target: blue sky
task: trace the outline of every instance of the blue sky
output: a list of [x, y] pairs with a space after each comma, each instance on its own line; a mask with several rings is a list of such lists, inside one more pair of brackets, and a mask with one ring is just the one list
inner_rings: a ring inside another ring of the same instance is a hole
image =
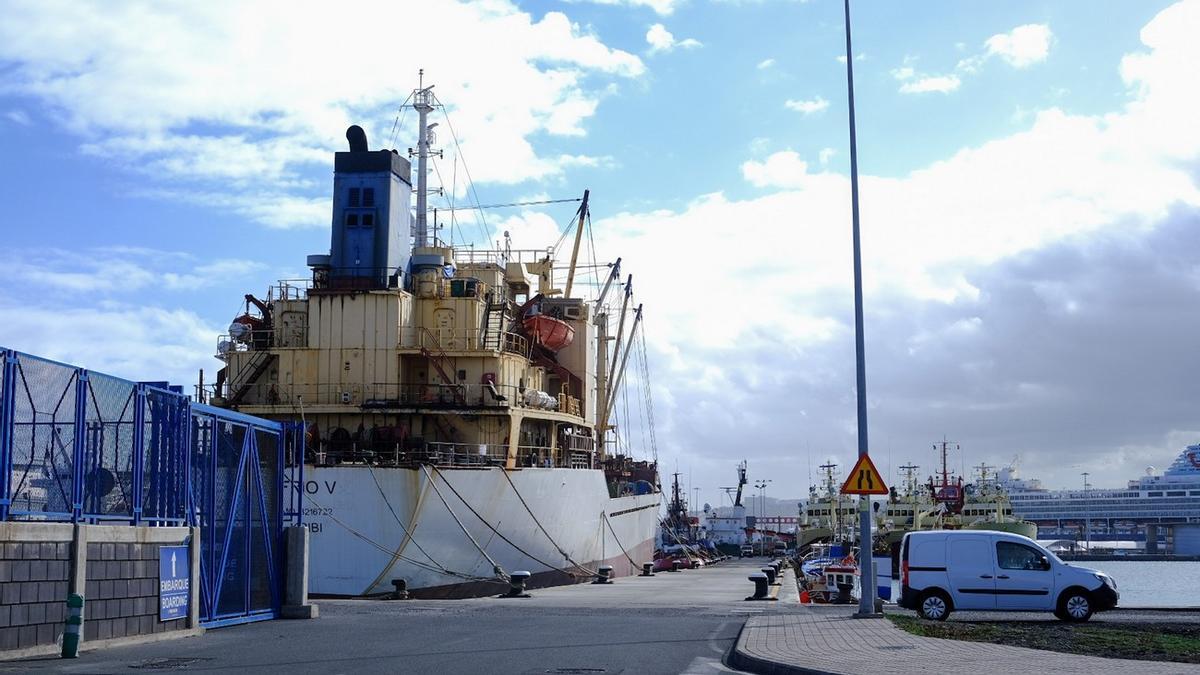
[[[744, 452], [754, 473], [785, 475], [783, 492], [805, 493], [805, 457], [848, 459], [853, 451], [853, 354], [848, 282], [847, 144], [841, 3], [832, 1], [611, 0], [607, 2], [357, 4], [342, 12], [269, 3], [204, 5], [11, 3], [0, 36], [0, 198], [5, 203], [0, 343], [130, 377], [192, 381], [196, 367], [216, 368], [209, 354], [245, 292], [261, 292], [277, 278], [304, 275], [303, 256], [327, 250], [332, 152], [343, 148], [346, 124], [362, 123], [374, 148], [386, 144], [398, 107], [423, 67], [450, 112], [481, 202], [495, 203], [534, 197], [571, 198], [590, 188], [601, 256], [625, 255], [647, 305], [661, 451], [715, 494]], [[1187, 306], [1200, 292], [1194, 267], [1172, 261], [1196, 222], [1198, 131], [1184, 111], [1197, 101], [1196, 50], [1185, 37], [1200, 15], [1196, 2], [892, 2], [860, 0], [854, 18], [873, 439], [923, 464], [930, 442], [948, 433], [970, 450], [963, 463], [1021, 461], [1025, 474], [1070, 484], [1084, 465], [1104, 465], [1092, 475], [1115, 485], [1200, 439], [1187, 370], [1197, 359], [1176, 336], [1195, 309], [1114, 293], [1151, 267], [1164, 273], [1138, 282]], [[463, 243], [510, 230], [517, 245], [539, 245], [570, 217], [570, 204], [548, 209], [487, 212], [487, 224], [466, 223], [455, 238]], [[1049, 362], [1038, 361], [1084, 331], [1094, 343]], [[1126, 387], [1088, 385], [1090, 374], [1127, 369]], [[453, 145], [443, 126], [443, 178], [454, 170]], [[1121, 331], [1129, 316], [1139, 316], [1139, 334]], [[411, 114], [396, 144], [411, 145]]]

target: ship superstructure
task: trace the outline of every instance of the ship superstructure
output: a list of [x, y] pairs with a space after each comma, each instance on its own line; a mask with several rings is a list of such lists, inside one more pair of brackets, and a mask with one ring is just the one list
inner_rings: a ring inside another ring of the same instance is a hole
[[370, 150], [361, 127], [347, 130], [349, 150], [335, 153], [330, 253], [308, 256], [311, 279], [278, 283], [261, 299], [247, 294], [245, 308], [219, 340], [218, 353], [225, 364], [212, 387], [203, 388], [210, 402], [268, 418], [302, 419], [306, 426], [306, 516], [313, 534], [311, 584], [314, 593], [357, 595], [389, 591], [397, 578], [419, 594], [447, 596], [493, 592], [514, 568], [533, 572], [533, 585], [586, 579], [603, 562], [626, 574], [652, 555], [660, 500], [656, 462], [609, 453], [615, 392], [621, 386], [630, 353], [640, 346], [641, 306], [631, 303], [632, 285], [621, 281], [619, 260], [608, 271], [598, 298], [588, 302], [575, 282], [581, 233], [590, 212], [586, 191], [573, 221], [577, 231], [565, 280], [552, 248], [534, 250], [455, 248], [439, 238], [427, 221], [427, 165], [435, 139], [428, 117], [439, 105], [429, 86], [412, 93], [418, 124], [415, 217], [410, 205], [414, 191], [410, 160], [394, 150]]

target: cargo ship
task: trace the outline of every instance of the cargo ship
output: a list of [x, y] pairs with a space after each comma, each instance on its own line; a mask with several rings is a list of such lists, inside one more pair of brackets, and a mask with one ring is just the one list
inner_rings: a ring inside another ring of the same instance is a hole
[[304, 518], [311, 533], [310, 590], [316, 595], [365, 596], [390, 592], [402, 585], [416, 597], [469, 597], [499, 592], [516, 571], [530, 572], [529, 587], [590, 581], [606, 565], [618, 577], [653, 559], [662, 494], [653, 447], [634, 460], [625, 443], [614, 453], [613, 409], [633, 352], [646, 374], [641, 306], [632, 301], [632, 283], [620, 279], [620, 260], [593, 271], [592, 298], [583, 297], [577, 266], [582, 230], [590, 221], [587, 191], [572, 219], [574, 242], [568, 265], [555, 262], [556, 247], [515, 251], [507, 238], [493, 250], [450, 245], [429, 222], [427, 175], [435, 141], [430, 115], [445, 109], [423, 84], [409, 98], [418, 119], [418, 147], [403, 155], [393, 149], [370, 149], [364, 130], [354, 125], [347, 130], [348, 149], [334, 155], [331, 244], [329, 252], [307, 257], [311, 278], [277, 283], [262, 297], [245, 295], [243, 308], [216, 346], [223, 365], [213, 383], [199, 385], [200, 396], [209, 403], [268, 418], [302, 421], [305, 427]]

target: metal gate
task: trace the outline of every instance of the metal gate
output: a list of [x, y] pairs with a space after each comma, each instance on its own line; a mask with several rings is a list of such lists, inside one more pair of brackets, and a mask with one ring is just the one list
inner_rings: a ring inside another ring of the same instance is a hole
[[201, 529], [200, 582], [200, 615], [202, 626], [213, 627], [278, 618], [283, 598], [286, 571], [283, 529], [286, 524], [299, 524], [300, 512], [298, 488], [302, 483], [303, 435], [300, 424], [275, 422], [205, 405], [191, 404], [192, 491], [197, 523]]

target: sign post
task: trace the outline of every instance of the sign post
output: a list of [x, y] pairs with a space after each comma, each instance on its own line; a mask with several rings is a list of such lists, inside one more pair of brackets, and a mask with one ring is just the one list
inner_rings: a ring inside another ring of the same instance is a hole
[[160, 623], [189, 617], [191, 589], [190, 591], [190, 580], [189, 550], [187, 546], [160, 546], [159, 589]]

